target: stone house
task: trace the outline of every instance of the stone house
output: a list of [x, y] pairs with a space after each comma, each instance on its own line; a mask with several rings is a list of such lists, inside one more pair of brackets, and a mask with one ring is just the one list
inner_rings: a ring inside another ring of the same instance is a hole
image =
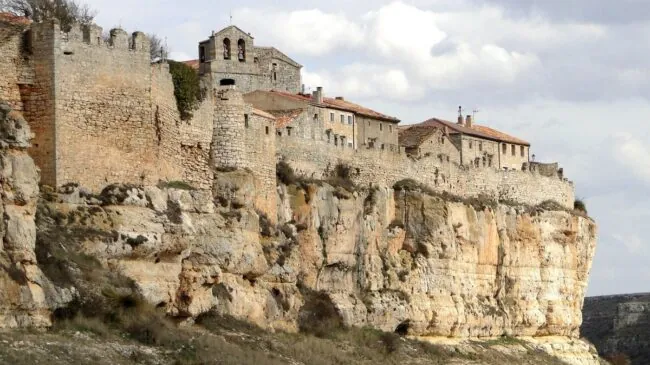
[[465, 166], [477, 168], [486, 167], [521, 170], [523, 166], [529, 162], [530, 143], [489, 127], [474, 124], [470, 115], [464, 119], [460, 115], [457, 124], [441, 119], [433, 118], [418, 124], [400, 130], [400, 145], [404, 147], [407, 153], [414, 157], [423, 157], [427, 155], [442, 155], [445, 160], [448, 156], [450, 161]]
[[343, 97], [329, 98], [323, 96], [323, 90], [320, 86], [312, 95], [294, 94], [275, 90], [267, 91], [259, 90], [246, 94], [244, 98], [246, 102], [252, 104], [255, 108], [269, 112], [277, 117], [278, 137], [289, 136], [298, 136], [306, 139], [323, 140], [336, 146], [353, 149], [364, 148], [376, 148], [399, 152], [397, 125], [400, 121], [360, 105], [347, 101]]
[[301, 70], [302, 66], [280, 51], [273, 47], [258, 47], [254, 45], [254, 37], [235, 26], [229, 26], [216, 33], [212, 34], [208, 39], [199, 43], [199, 59], [190, 61], [187, 63], [196, 66], [201, 76], [210, 75], [213, 86], [219, 86], [222, 80], [233, 80], [240, 91], [244, 93], [256, 90], [280, 90], [292, 93], [297, 93], [301, 91]]

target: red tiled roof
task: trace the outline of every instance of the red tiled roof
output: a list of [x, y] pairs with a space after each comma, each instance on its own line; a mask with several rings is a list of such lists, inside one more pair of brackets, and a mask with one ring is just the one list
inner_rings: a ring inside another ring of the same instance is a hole
[[[364, 116], [396, 123], [400, 123], [399, 119], [383, 114], [348, 101], [324, 97], [322, 105], [326, 107], [352, 112]], [[273, 93], [278, 95], [307, 103], [312, 102], [312, 98], [310, 95], [296, 94], [275, 90], [260, 92], [266, 92]]]
[[406, 147], [415, 147], [419, 146], [429, 138], [438, 128], [438, 127], [426, 125], [415, 125], [413, 126], [409, 126], [409, 128], [398, 128], [399, 138], [399, 145]]
[[282, 128], [290, 124], [301, 114], [306, 110], [303, 109], [292, 109], [294, 110], [272, 111], [269, 112], [274, 115], [276, 119], [276, 128]]
[[191, 67], [196, 70], [200, 69], [199, 68], [200, 63], [198, 59], [193, 60], [183, 61], [183, 63]]
[[261, 110], [254, 108], [252, 108], [253, 115], [254, 114], [265, 118], [272, 119], [276, 119], [274, 115], [271, 114]]
[[16, 24], [27, 25], [31, 23], [31, 20], [25, 17], [15, 15], [11, 13], [7, 12], [0, 12], [0, 21], [7, 22], [7, 23]]
[[411, 128], [415, 126], [430, 126], [447, 127], [451, 133], [460, 133], [495, 141], [530, 146], [530, 143], [521, 139], [511, 136], [507, 134], [485, 126], [474, 124], [471, 128], [444, 120], [436, 118], [432, 118], [416, 125], [411, 126]]

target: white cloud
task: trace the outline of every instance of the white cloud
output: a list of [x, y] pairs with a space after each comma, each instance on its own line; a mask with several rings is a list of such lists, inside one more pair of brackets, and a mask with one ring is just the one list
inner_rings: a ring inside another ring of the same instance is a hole
[[245, 29], [258, 29], [257, 34], [263, 34], [271, 40], [275, 46], [290, 54], [323, 55], [331, 52], [339, 48], [347, 48], [356, 47], [362, 43], [364, 36], [363, 32], [359, 25], [351, 21], [343, 14], [326, 13], [318, 9], [290, 11], [286, 12], [278, 11], [271, 11], [259, 9], [246, 8], [236, 11], [237, 18], [242, 19], [241, 26]]
[[650, 184], [650, 152], [647, 147], [647, 143], [628, 133], [617, 133], [615, 136], [614, 155], [620, 164], [627, 167], [636, 175], [642, 179], [647, 183]]

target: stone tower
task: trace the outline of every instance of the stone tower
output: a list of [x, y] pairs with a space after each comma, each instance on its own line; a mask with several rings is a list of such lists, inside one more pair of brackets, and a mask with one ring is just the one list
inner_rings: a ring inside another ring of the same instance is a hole
[[223, 82], [229, 80], [222, 80], [222, 85], [214, 89], [213, 136], [211, 150], [211, 164], [214, 169], [246, 168], [245, 155], [245, 143], [244, 139], [245, 127], [245, 104], [242, 95], [233, 83]]

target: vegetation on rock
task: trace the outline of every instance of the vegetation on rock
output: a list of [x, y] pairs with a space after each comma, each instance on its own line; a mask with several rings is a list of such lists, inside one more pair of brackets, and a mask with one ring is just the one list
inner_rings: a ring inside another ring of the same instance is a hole
[[202, 99], [202, 94], [200, 84], [200, 79], [197, 71], [183, 62], [180, 62], [169, 60], [168, 63], [174, 86], [174, 93], [176, 100], [178, 110], [182, 120], [190, 120], [193, 116], [193, 112], [198, 106]]

